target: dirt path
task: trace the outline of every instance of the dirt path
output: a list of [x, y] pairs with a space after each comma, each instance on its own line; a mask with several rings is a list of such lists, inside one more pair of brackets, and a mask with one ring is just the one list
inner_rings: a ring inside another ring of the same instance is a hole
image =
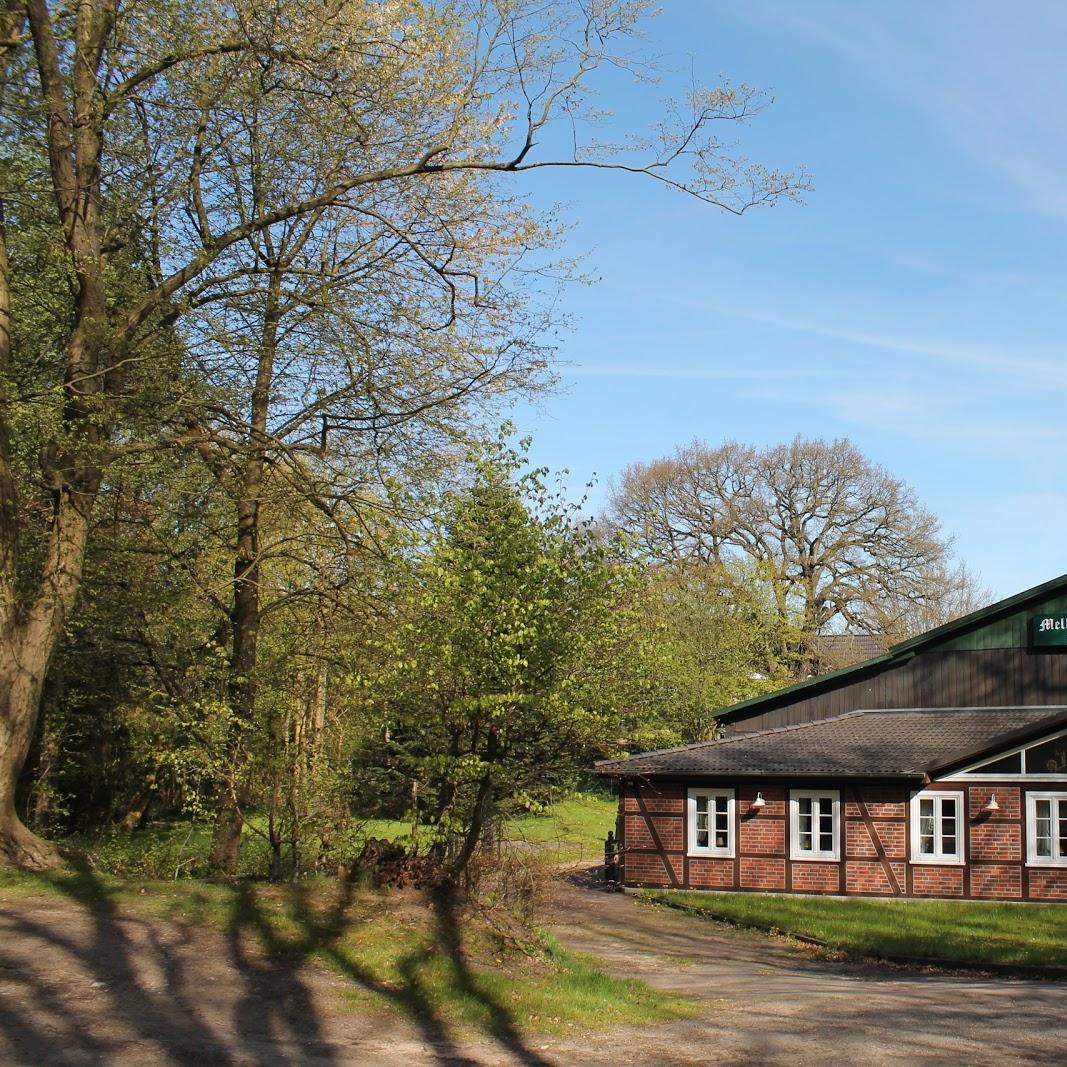
[[498, 1040], [457, 1040], [446, 1020], [410, 1010], [405, 1014], [378, 1015], [352, 998], [352, 981], [321, 968], [265, 959], [238, 937], [117, 911], [109, 905], [42, 898], [0, 903], [0, 1064], [142, 1067], [161, 1065], [421, 1067], [450, 1064], [490, 1067], [525, 1063], [535, 1067], [712, 1064], [986, 1064], [1067, 1062], [1067, 986], [966, 977], [929, 976], [820, 962], [759, 935], [749, 935], [574, 883], [560, 886], [558, 934], [565, 944], [600, 957], [610, 970], [703, 998], [708, 1010], [697, 1020], [638, 1030], [599, 1032], [560, 1039], [523, 1039], [504, 1027]]

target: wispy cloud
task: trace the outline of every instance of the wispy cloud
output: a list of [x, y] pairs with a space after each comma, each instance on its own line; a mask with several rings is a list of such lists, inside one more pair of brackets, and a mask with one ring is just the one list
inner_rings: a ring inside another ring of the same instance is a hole
[[1067, 143], [1061, 119], [1067, 108], [1067, 80], [1063, 76], [1063, 57], [1067, 49], [1067, 6], [1057, 0], [1016, 0], [1014, 4], [952, 0], [934, 4], [905, 0], [895, 4], [857, 4], [851, 0], [815, 0], [801, 5], [785, 0], [756, 0], [743, 8], [747, 16], [804, 37], [841, 55], [861, 73], [923, 114], [950, 140], [1008, 183], [1018, 198], [1005, 205], [1026, 207], [1067, 219]]
[[1017, 381], [1022, 378], [1045, 389], [1067, 390], [1067, 355], [1063, 361], [1029, 356], [999, 349], [963, 344], [948, 344], [915, 337], [844, 328], [817, 321], [799, 320], [729, 307], [712, 307], [714, 313], [800, 333], [887, 352], [927, 358], [958, 364], [974, 369], [980, 368]]
[[575, 378], [597, 377], [666, 380], [786, 381], [791, 380], [821, 378], [826, 376], [826, 372], [816, 370], [787, 368], [777, 369], [696, 368], [619, 365], [573, 365], [560, 367], [561, 376]]
[[973, 398], [965, 388], [950, 392], [901, 383], [878, 385], [845, 382], [842, 387], [830, 389], [799, 389], [755, 388], [747, 393], [749, 398], [771, 403], [799, 404], [822, 411], [830, 424], [859, 427], [910, 439], [950, 444], [954, 449], [962, 445], [1029, 460], [1037, 453], [1061, 455], [1067, 452], [1067, 429], [1033, 420], [1023, 421], [995, 410], [977, 411]]

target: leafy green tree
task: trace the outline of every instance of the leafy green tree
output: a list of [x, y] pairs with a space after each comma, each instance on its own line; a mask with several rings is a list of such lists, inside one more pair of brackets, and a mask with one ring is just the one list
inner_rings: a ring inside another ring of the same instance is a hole
[[632, 465], [623, 475], [608, 508], [607, 526], [627, 533], [649, 558], [670, 565], [704, 565], [763, 584], [783, 635], [791, 635], [780, 657], [791, 656], [794, 676], [803, 677], [818, 667], [818, 637], [845, 627], [858, 632], [903, 637], [917, 624], [943, 622], [983, 598], [974, 576], [952, 561], [952, 539], [944, 535], [936, 517], [920, 506], [911, 487], [870, 461], [848, 440], [827, 441], [798, 438], [789, 443], [761, 449], [730, 442], [714, 448], [697, 441], [660, 460]]
[[700, 563], [682, 562], [649, 566], [646, 571], [643, 602], [647, 616], [647, 631], [655, 637], [643, 645], [650, 660], [644, 665], [645, 676], [655, 679], [660, 691], [656, 713], [644, 716], [644, 727], [670, 731], [654, 740], [662, 744], [692, 743], [714, 737], [716, 712], [729, 704], [783, 686], [791, 680], [790, 660], [781, 654], [796, 638], [793, 627], [780, 619], [764, 584], [735, 567], [725, 573], [722, 567]]
[[596, 684], [605, 664], [617, 663], [627, 650], [626, 605], [635, 588], [634, 572], [614, 546], [602, 544], [574, 510], [548, 492], [541, 471], [523, 470], [518, 456], [495, 448], [475, 462], [469, 483], [449, 495], [421, 553], [405, 580], [393, 630], [384, 641], [383, 669], [368, 683], [368, 699], [386, 710], [394, 746], [410, 776], [418, 782], [419, 818], [435, 831], [435, 851], [449, 884], [461, 878], [481, 841], [507, 816], [542, 805], [569, 784], [587, 761], [611, 744], [619, 729], [619, 712]]

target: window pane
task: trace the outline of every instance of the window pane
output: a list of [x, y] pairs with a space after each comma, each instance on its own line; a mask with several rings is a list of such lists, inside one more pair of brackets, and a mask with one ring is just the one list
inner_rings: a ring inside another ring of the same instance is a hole
[[697, 847], [702, 848], [708, 847], [709, 841], [709, 832], [705, 829], [703, 830], [698, 830], [696, 836], [696, 843]]
[[1026, 752], [1026, 772], [1032, 774], [1059, 774], [1067, 769], [1067, 735], [1029, 748]]
[[1044, 799], [1037, 799], [1035, 803], [1035, 822], [1036, 856], [1041, 857], [1052, 857], [1051, 821], [1051, 801]]
[[819, 839], [819, 850], [825, 852], [832, 852], [834, 847], [833, 842], [833, 836], [832, 831], [821, 831]]
[[949, 797], [940, 798], [941, 806], [941, 855], [952, 856], [957, 855], [957, 802], [955, 798]]
[[708, 797], [705, 795], [697, 795], [695, 798], [696, 810], [699, 816], [700, 813], [706, 814], [708, 810]]
[[798, 838], [799, 846], [802, 851], [813, 851], [813, 819], [812, 800], [808, 798], [800, 798], [798, 802]]
[[1056, 853], [1057, 857], [1062, 858], [1067, 857], [1067, 801], [1063, 800], [1057, 801], [1058, 815], [1058, 848]]
[[986, 763], [972, 769], [969, 773], [976, 773], [1017, 774], [1022, 772], [1021, 752], [1011, 755]]
[[920, 853], [924, 855], [933, 855], [935, 851], [935, 803], [933, 797], [922, 797], [919, 802], [919, 831]]

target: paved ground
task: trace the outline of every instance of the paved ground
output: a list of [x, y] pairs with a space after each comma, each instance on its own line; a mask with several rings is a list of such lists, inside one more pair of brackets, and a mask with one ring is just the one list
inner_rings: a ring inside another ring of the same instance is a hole
[[725, 1065], [1036, 1064], [1067, 1064], [1067, 986], [956, 976], [936, 976], [828, 963], [764, 937], [717, 927], [705, 921], [572, 883], [560, 887], [558, 933], [565, 944], [597, 955], [610, 969], [701, 997], [708, 1009], [699, 1019], [665, 1026], [531, 1041], [502, 1026], [498, 1040], [462, 1041], [450, 1036], [446, 1019], [377, 1016], [351, 1003], [348, 980], [322, 970], [263, 960], [238, 938], [69, 902], [34, 900], [0, 905], [0, 1064], [151, 1066], [162, 1064], [396, 1067], [529, 1064], [535, 1067], [721, 1064]]

